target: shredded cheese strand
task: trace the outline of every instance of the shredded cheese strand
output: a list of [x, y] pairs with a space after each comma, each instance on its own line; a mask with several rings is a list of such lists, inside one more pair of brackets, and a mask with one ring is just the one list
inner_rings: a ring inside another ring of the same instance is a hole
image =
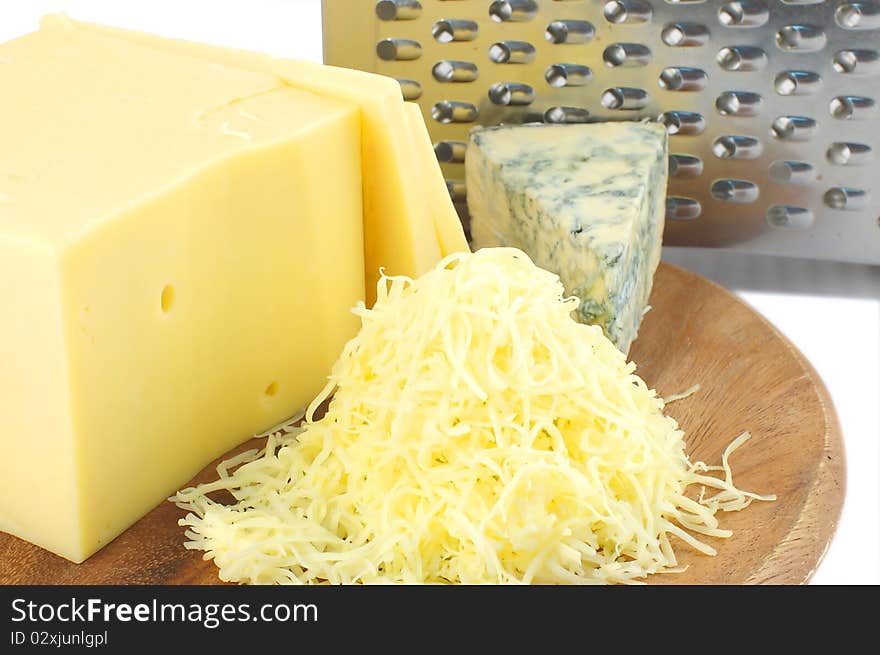
[[[172, 500], [185, 510], [186, 548], [200, 550], [217, 565], [222, 580], [249, 583], [333, 584], [372, 583], [639, 583], [649, 574], [681, 571], [669, 538], [674, 537], [711, 556], [716, 550], [695, 535], [723, 538], [731, 533], [718, 527], [716, 512], [740, 510], [752, 501], [772, 499], [735, 488], [728, 457], [749, 438], [746, 433], [729, 445], [718, 468], [689, 460], [679, 425], [663, 413], [663, 402], [597, 327], [581, 325], [570, 318], [578, 299], [566, 298], [557, 276], [536, 267], [524, 253], [514, 249], [496, 248], [452, 255], [417, 280], [382, 275], [374, 308], [355, 307], [363, 325], [358, 335], [346, 345], [325, 387], [306, 411], [303, 426], [269, 431], [265, 449], [243, 453], [218, 467], [219, 480], [180, 491]], [[219, 489], [231, 493], [235, 502], [226, 505], [208, 496]], [[327, 413], [316, 420], [317, 406], [333, 395]], [[690, 485], [703, 485], [698, 501], [685, 495]], [[706, 487], [717, 491], [706, 499]]]
[[698, 392], [701, 388], [699, 384], [696, 384], [682, 392], [670, 394], [662, 399], [665, 406], [673, 402], [687, 398]]

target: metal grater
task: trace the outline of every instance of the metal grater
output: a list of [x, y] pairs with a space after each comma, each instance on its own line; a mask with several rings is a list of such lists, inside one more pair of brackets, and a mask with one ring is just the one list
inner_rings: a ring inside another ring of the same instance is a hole
[[665, 244], [732, 248], [763, 253], [880, 264], [880, 3], [809, 0], [744, 0], [726, 3], [701, 0], [507, 0], [323, 0], [324, 62], [379, 73], [399, 79], [405, 98], [420, 103], [451, 193], [462, 215], [466, 212], [463, 162], [468, 131], [472, 126], [512, 122], [578, 122], [650, 118], [664, 122], [670, 135], [670, 167]]

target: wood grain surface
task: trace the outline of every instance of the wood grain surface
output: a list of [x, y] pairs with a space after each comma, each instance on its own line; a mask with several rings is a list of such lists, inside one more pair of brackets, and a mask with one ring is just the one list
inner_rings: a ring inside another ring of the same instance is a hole
[[[734, 531], [730, 539], [708, 539], [719, 550], [716, 557], [702, 555], [678, 540], [674, 543], [681, 562], [690, 566], [684, 573], [653, 576], [649, 582], [683, 584], [800, 584], [809, 580], [827, 549], [836, 527], [844, 497], [845, 461], [839, 425], [829, 395], [813, 368], [788, 340], [754, 310], [722, 288], [694, 274], [663, 263], [657, 273], [651, 307], [631, 354], [641, 376], [663, 396], [684, 390], [699, 382], [700, 392], [668, 406], [668, 413], [677, 419], [685, 431], [690, 457], [716, 465], [729, 442], [747, 429], [753, 437], [730, 458], [736, 483], [741, 489], [778, 495], [776, 503], [754, 503], [743, 511], [720, 515], [721, 525]], [[183, 549], [183, 529], [176, 524], [182, 512], [166, 501], [84, 563], [76, 565], [12, 536], [0, 533], [0, 584], [219, 584], [214, 563], [202, 559], [202, 552]], [[193, 480], [204, 481], [216, 478], [215, 461]], [[233, 453], [260, 444], [253, 439]]]

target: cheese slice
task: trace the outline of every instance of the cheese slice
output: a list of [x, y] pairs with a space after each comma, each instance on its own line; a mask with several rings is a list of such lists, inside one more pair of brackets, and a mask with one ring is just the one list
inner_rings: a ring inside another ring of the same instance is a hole
[[581, 125], [511, 125], [472, 130], [465, 165], [473, 247], [512, 246], [526, 251], [538, 265], [559, 275], [567, 292], [581, 299], [575, 316], [584, 323], [599, 325], [620, 350], [626, 354], [637, 334], [652, 287], [653, 276], [659, 262], [664, 221], [667, 172], [667, 138], [664, 126], [654, 123], [616, 122]]
[[445, 184], [444, 178], [431, 144], [431, 140], [419, 105], [408, 102], [404, 104], [411, 134], [411, 139], [416, 151], [422, 182], [422, 187], [427, 198], [433, 215], [433, 223], [443, 257], [458, 252], [469, 252], [469, 248], [462, 225]]
[[277, 59], [264, 54], [160, 37], [154, 35], [75, 21], [64, 16], [54, 15], [43, 18], [42, 27], [48, 29], [79, 30], [134, 42], [160, 50], [217, 62], [224, 65], [273, 74], [289, 86], [327, 97], [354, 103], [361, 109], [362, 139], [365, 266], [368, 306], [374, 302], [380, 266], [390, 274], [417, 276], [431, 268], [441, 256], [434, 224], [435, 211], [431, 206], [439, 201], [433, 192], [423, 192], [422, 186], [424, 162], [418, 152], [431, 143], [415, 145], [410, 130], [401, 128], [409, 123], [398, 83], [391, 78], [348, 69], [327, 66], [305, 61]]
[[354, 104], [294, 89], [273, 76], [74, 30], [44, 30], [0, 46], [0, 86], [9, 102], [0, 103], [0, 292], [4, 304], [0, 326], [0, 527], [74, 561], [82, 561], [182, 485], [211, 460], [243, 440], [295, 413], [321, 389], [341, 348], [356, 332], [357, 320], [349, 311], [364, 295], [359, 107]]

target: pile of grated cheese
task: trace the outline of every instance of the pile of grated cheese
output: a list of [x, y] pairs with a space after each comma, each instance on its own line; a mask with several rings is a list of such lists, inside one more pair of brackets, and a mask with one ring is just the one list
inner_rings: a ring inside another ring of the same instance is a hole
[[[201, 550], [218, 565], [221, 580], [249, 583], [616, 583], [639, 581], [649, 574], [679, 570], [670, 538], [674, 536], [710, 556], [716, 551], [697, 535], [726, 538], [731, 533], [719, 527], [716, 512], [744, 509], [753, 499], [772, 500], [735, 488], [727, 456], [749, 437], [746, 433], [729, 445], [720, 467], [689, 462], [677, 422], [663, 414], [664, 405], [598, 327], [579, 324], [570, 317], [578, 299], [565, 297], [558, 277], [535, 266], [523, 251], [492, 247], [472, 254], [454, 254], [417, 280], [383, 276], [374, 309], [356, 308], [363, 328], [345, 347], [323, 392], [312, 402], [301, 427], [286, 426], [267, 436], [266, 449], [244, 453], [218, 467], [219, 480], [180, 491], [172, 500], [190, 512], [180, 523], [187, 527], [187, 548]], [[233, 494], [232, 505], [210, 497], [222, 489]], [[315, 420], [315, 409], [332, 394], [327, 413]], [[684, 494], [690, 484], [704, 487], [697, 500]]]

